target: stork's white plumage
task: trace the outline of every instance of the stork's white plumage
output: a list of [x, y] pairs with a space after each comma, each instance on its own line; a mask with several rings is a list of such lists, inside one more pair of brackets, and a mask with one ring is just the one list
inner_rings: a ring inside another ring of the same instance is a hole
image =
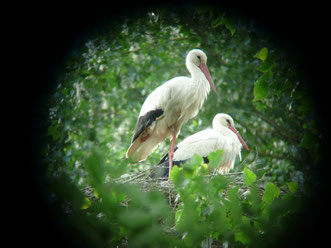
[[[179, 143], [175, 149], [173, 160], [173, 163], [178, 165], [188, 160], [195, 154], [197, 154], [204, 157], [205, 162], [209, 162], [207, 156], [212, 152], [219, 150], [223, 150], [223, 155], [221, 163], [218, 168], [219, 173], [226, 173], [233, 168], [236, 156], [239, 155], [243, 145], [248, 151], [249, 149], [246, 144], [236, 129], [235, 129], [233, 120], [228, 114], [220, 113], [214, 117], [212, 124], [212, 129], [209, 128], [194, 134], [188, 137]], [[158, 164], [163, 167], [168, 168], [168, 155], [165, 155]], [[156, 173], [159, 176], [164, 176], [168, 174], [168, 169]]]
[[191, 78], [187, 77], [176, 77], [166, 82], [157, 88], [148, 96], [143, 105], [140, 112], [131, 144], [126, 154], [126, 158], [132, 158], [133, 161], [139, 161], [143, 160], [162, 142], [167, 138], [173, 138], [169, 152], [170, 162], [170, 171], [172, 166], [172, 159], [176, 138], [180, 131], [182, 125], [190, 119], [197, 115], [198, 111], [202, 106], [210, 91], [210, 86], [216, 92], [214, 85], [207, 67], [207, 57], [205, 53], [197, 48], [189, 52], [186, 58], [186, 67], [191, 74]]

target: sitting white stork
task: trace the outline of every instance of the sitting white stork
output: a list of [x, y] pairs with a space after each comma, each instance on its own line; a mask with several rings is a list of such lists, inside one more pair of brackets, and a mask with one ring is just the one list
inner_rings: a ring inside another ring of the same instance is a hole
[[[207, 156], [212, 152], [219, 150], [223, 150], [223, 155], [221, 163], [218, 168], [219, 173], [226, 173], [233, 168], [236, 156], [239, 155], [241, 160], [241, 154], [240, 152], [243, 145], [248, 151], [249, 149], [246, 144], [238, 132], [235, 128], [233, 119], [228, 114], [220, 113], [213, 118], [212, 127], [196, 133], [188, 137], [179, 143], [175, 148], [173, 162], [176, 166], [189, 160], [194, 154], [198, 154], [204, 158], [204, 162], [208, 163], [209, 161]], [[164, 168], [160, 169], [156, 168], [152, 173], [152, 177], [166, 177], [169, 173], [169, 157], [167, 153], [158, 164], [159, 166]]]
[[126, 158], [131, 158], [136, 162], [146, 159], [147, 156], [152, 153], [157, 146], [167, 138], [173, 138], [169, 152], [169, 166], [171, 171], [172, 165], [172, 160], [176, 138], [180, 131], [182, 125], [190, 119], [197, 115], [198, 111], [202, 106], [210, 91], [210, 86], [216, 92], [215, 87], [207, 67], [207, 57], [205, 53], [197, 48], [189, 52], [186, 58], [186, 67], [191, 74], [191, 78], [182, 76], [174, 78], [164, 83], [149, 94], [142, 107], [138, 118], [131, 144], [126, 154]]

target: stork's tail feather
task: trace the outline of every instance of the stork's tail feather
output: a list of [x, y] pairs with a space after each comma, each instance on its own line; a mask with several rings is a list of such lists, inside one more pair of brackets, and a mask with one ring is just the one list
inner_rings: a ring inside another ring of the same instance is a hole
[[133, 162], [138, 162], [144, 160], [157, 148], [159, 143], [163, 141], [163, 139], [159, 139], [159, 138], [155, 136], [151, 136], [146, 140], [142, 139], [140, 135], [133, 143], [132, 143], [127, 151], [126, 156], [127, 158], [131, 158]]
[[132, 143], [126, 153], [126, 158], [131, 158], [134, 162], [138, 162], [140, 160], [136, 158], [138, 156], [134, 156], [134, 154], [136, 150], [139, 146], [140, 143], [139, 140], [136, 140], [136, 141]]
[[167, 161], [160, 164], [160, 163], [152, 169], [152, 171], [150, 175], [151, 178], [163, 178], [168, 179], [169, 169], [169, 161]]

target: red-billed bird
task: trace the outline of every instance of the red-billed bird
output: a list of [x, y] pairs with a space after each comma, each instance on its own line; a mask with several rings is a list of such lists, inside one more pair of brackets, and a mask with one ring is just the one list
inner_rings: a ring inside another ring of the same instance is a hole
[[[222, 160], [217, 170], [221, 173], [226, 173], [233, 168], [235, 162], [235, 158], [238, 154], [241, 160], [241, 151], [242, 145], [245, 149], [250, 150], [235, 127], [233, 119], [228, 114], [220, 113], [213, 118], [212, 127], [196, 133], [186, 138], [175, 147], [173, 162], [176, 166], [187, 161], [195, 154], [197, 154], [203, 157], [205, 162], [208, 163], [209, 161], [207, 156], [212, 152], [219, 150], [223, 150]], [[152, 175], [154, 177], [163, 177], [169, 174], [169, 157], [167, 153], [161, 160], [158, 165], [165, 168], [155, 170]]]
[[172, 165], [172, 161], [176, 139], [180, 131], [182, 125], [197, 115], [199, 110], [202, 106], [210, 91], [211, 86], [216, 94], [215, 87], [207, 67], [207, 57], [205, 53], [197, 48], [189, 52], [186, 58], [186, 66], [192, 77], [176, 77], [164, 83], [149, 94], [142, 107], [138, 118], [131, 144], [126, 154], [126, 158], [131, 158], [136, 162], [144, 160], [148, 155], [152, 153], [157, 146], [167, 138], [172, 138], [171, 146], [169, 152], [169, 166], [171, 171]]

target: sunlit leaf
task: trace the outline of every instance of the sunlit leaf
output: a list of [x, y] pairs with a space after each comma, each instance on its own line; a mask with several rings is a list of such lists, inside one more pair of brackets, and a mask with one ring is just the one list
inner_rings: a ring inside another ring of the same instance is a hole
[[274, 183], [270, 182], [265, 186], [265, 191], [262, 199], [265, 204], [270, 204], [274, 199], [280, 195], [280, 191]]
[[93, 195], [97, 198], [99, 198], [99, 194], [97, 190], [95, 189], [94, 188]]
[[176, 181], [178, 179], [179, 175], [180, 168], [178, 166], [174, 166], [171, 171], [170, 174], [170, 178], [172, 181]]
[[245, 184], [246, 186], [250, 186], [253, 182], [255, 182], [257, 177], [254, 172], [253, 172], [246, 167], [244, 169], [244, 178]]
[[90, 207], [92, 203], [91, 202], [86, 196], [84, 199], [84, 202], [81, 208], [82, 210], [86, 209]]
[[263, 61], [265, 61], [268, 55], [268, 49], [265, 47], [261, 49], [254, 57], [259, 59]]

